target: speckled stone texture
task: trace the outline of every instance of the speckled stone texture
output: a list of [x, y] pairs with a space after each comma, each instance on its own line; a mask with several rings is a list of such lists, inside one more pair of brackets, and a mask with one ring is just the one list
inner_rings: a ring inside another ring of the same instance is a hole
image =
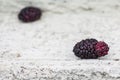
[[[119, 74], [120, 76], [119, 66], [115, 66], [119, 64], [120, 64], [120, 62], [118, 61], [109, 61], [95, 60], [87, 61], [89, 60], [75, 61], [49, 61], [49, 64], [48, 61], [28, 60], [20, 60], [18, 61], [11, 61], [13, 62], [7, 61], [1, 61], [0, 64], [0, 79], [3, 80], [97, 80], [118, 80], [120, 79]], [[100, 63], [102, 65], [99, 65]], [[98, 62], [99, 64], [97, 64]]]
[[[120, 53], [119, 55], [120, 49], [120, 1], [118, 0], [0, 0], [0, 57], [0, 80], [120, 80]], [[82, 60], [76, 57], [72, 51], [75, 44], [79, 41], [88, 38], [94, 38], [100, 41], [104, 41], [110, 46], [109, 55], [100, 58], [96, 60]], [[27, 6], [35, 6], [43, 10], [43, 14], [41, 20], [31, 23], [26, 24], [19, 21], [17, 16], [20, 10]]]

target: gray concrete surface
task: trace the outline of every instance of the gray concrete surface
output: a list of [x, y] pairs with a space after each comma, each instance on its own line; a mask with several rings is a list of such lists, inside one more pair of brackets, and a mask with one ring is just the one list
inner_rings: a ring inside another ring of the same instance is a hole
[[[120, 49], [120, 22], [120, 1], [118, 0], [61, 0], [11, 0], [13, 1], [7, 0], [0, 0], [0, 57], [0, 80], [120, 80], [120, 60], [119, 62], [120, 57], [119, 53]], [[108, 55], [95, 60], [82, 60], [76, 57], [72, 51], [74, 45], [81, 40], [87, 38], [95, 38], [104, 41], [109, 44], [110, 50]], [[33, 23], [26, 23], [28, 24], [23, 23], [18, 20], [17, 16], [20, 10], [26, 6], [35, 6], [41, 8], [43, 11], [43, 15], [41, 19]]]

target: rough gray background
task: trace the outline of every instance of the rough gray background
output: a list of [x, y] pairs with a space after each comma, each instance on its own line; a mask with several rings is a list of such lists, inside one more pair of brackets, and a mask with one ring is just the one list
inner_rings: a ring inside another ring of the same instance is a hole
[[[120, 0], [33, 0], [0, 0], [0, 80], [97, 80], [120, 80], [120, 66], [119, 68], [120, 63], [119, 59], [120, 59], [119, 53], [120, 49], [120, 30], [119, 26], [120, 24]], [[73, 47], [75, 43], [81, 40], [88, 38], [95, 38], [104, 41], [108, 43], [110, 47], [109, 55], [103, 57], [96, 60], [80, 60], [79, 58], [75, 57], [72, 51]], [[41, 19], [33, 23], [29, 23], [27, 24], [23, 23], [18, 20], [17, 16], [20, 10], [26, 6], [35, 6], [41, 8], [43, 11], [43, 15]]]

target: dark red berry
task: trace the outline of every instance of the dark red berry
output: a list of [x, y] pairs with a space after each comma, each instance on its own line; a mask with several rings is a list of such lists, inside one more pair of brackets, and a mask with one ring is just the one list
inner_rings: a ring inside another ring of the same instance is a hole
[[108, 54], [109, 49], [108, 45], [104, 42], [101, 41], [97, 43], [95, 47], [97, 54], [99, 57], [104, 56]]
[[77, 43], [74, 47], [73, 51], [76, 56], [81, 58], [82, 59], [95, 59], [99, 57], [104, 56], [108, 54], [109, 49], [108, 45], [104, 42], [99, 41], [101, 42], [99, 42], [95, 39], [85, 39], [87, 40], [83, 40]]
[[42, 13], [41, 9], [34, 7], [24, 7], [26, 8], [22, 9], [18, 15], [18, 18], [23, 22], [32, 22], [37, 20], [41, 18]]
[[96, 45], [98, 41], [95, 39], [85, 39], [87, 40], [82, 40], [82, 41], [77, 43], [74, 47], [73, 51], [76, 56], [81, 58], [82, 59], [94, 59], [98, 58], [98, 54], [97, 56], [95, 50], [95, 45]]

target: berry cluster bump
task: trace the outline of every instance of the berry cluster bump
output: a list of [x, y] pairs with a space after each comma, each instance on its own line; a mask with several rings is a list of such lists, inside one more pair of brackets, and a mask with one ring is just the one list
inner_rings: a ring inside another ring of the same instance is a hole
[[34, 7], [26, 7], [22, 9], [18, 15], [19, 20], [21, 20], [23, 22], [32, 22], [37, 20], [41, 18], [42, 13], [41, 9]]
[[77, 43], [74, 47], [73, 51], [76, 56], [81, 58], [82, 59], [97, 59], [99, 57], [104, 56], [108, 54], [109, 49], [108, 45], [104, 42], [100, 41], [98, 41], [95, 39], [85, 39], [87, 40], [83, 40]]

